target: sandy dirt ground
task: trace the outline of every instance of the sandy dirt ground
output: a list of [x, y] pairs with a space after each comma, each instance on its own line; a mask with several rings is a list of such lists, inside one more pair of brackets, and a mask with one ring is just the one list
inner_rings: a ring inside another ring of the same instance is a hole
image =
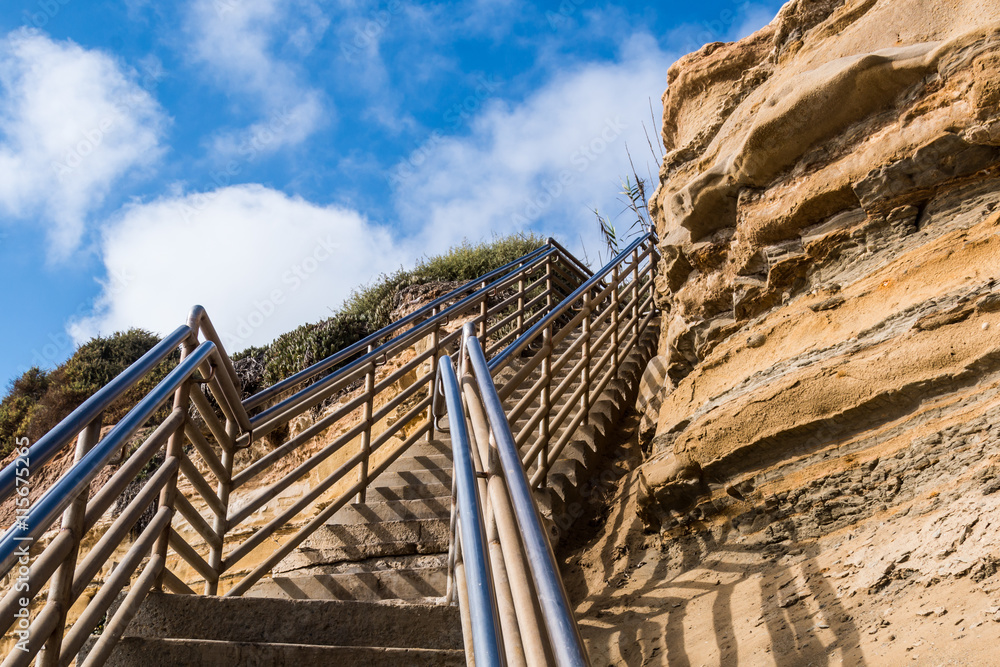
[[626, 427], [619, 459], [609, 464], [621, 475], [562, 548], [565, 579], [594, 665], [655, 665], [686, 666], [773, 665], [781, 667], [840, 665], [1000, 665], [1000, 577], [995, 566], [983, 568], [1000, 556], [1000, 494], [972, 492], [946, 496], [929, 488], [910, 502], [875, 512], [871, 517], [816, 539], [795, 540], [793, 519], [785, 523], [792, 533], [779, 542], [739, 532], [724, 516], [657, 534], [645, 534], [636, 515], [636, 466], [641, 460], [635, 437]]

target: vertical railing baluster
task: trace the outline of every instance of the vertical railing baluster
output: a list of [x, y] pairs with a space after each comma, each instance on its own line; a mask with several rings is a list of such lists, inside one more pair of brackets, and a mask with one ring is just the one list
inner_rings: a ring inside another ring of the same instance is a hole
[[518, 282], [517, 319], [516, 317], [517, 336], [515, 339], [523, 334], [524, 330], [525, 286], [525, 282], [523, 277], [521, 277]]
[[620, 317], [620, 304], [621, 282], [620, 274], [618, 264], [613, 268], [612, 277], [614, 288], [612, 291], [612, 322], [613, 332], [612, 337], [613, 351], [613, 364], [614, 368], [618, 368], [619, 364], [619, 354], [620, 337], [619, 327]]
[[[483, 293], [480, 309], [479, 336], [481, 340], [483, 340], [485, 346], [488, 314], [488, 309], [489, 293]], [[480, 289], [484, 289], [488, 283], [483, 282]]]
[[545, 284], [547, 296], [546, 297], [546, 313], [551, 312], [554, 304], [552, 291], [553, 287], [553, 262], [555, 261], [554, 257], [550, 257], [546, 262], [546, 273]]
[[543, 348], [546, 352], [541, 364], [541, 371], [543, 382], [540, 400], [540, 409], [543, 416], [540, 421], [539, 428], [539, 434], [543, 444], [539, 454], [539, 469], [541, 473], [540, 483], [543, 487], [547, 482], [548, 458], [550, 443], [550, 415], [551, 409], [552, 357], [553, 353], [552, 346], [553, 330], [550, 322], [543, 331]]
[[[362, 440], [361, 447], [362, 459], [359, 472], [360, 489], [357, 495], [356, 503], [364, 503], [366, 498], [366, 492], [368, 484], [368, 474], [371, 446], [372, 421], [375, 377], [375, 365], [373, 360], [370, 368], [365, 377], [365, 384], [364, 393], [367, 397], [363, 409], [363, 420], [365, 427], [361, 435]], [[374, 346], [368, 345], [368, 354], [372, 352]]]
[[[80, 548], [89, 493], [89, 486], [73, 502], [63, 513], [61, 530], [70, 532], [72, 536], [72, 545], [69, 552], [51, 579], [48, 595], [48, 604], [55, 605], [57, 612], [57, 619], [54, 630], [45, 643], [36, 663], [39, 667], [56, 667], [60, 661], [61, 648], [68, 612], [72, 604], [72, 585]], [[74, 464], [79, 463], [83, 456], [88, 453], [99, 440], [103, 416], [103, 412], [85, 427], [78, 436], [74, 457]]]
[[[183, 451], [186, 422], [189, 418], [190, 394], [193, 381], [189, 376], [177, 389], [174, 394], [173, 411], [179, 411], [184, 415], [184, 419], [170, 436], [167, 443], [165, 460], [174, 457], [178, 459], [185, 455]], [[160, 493], [159, 506], [169, 508], [171, 519], [167, 521], [153, 548], [154, 555], [158, 555], [165, 570], [172, 520], [175, 510], [175, 501], [179, 472], [179, 468], [171, 476]], [[182, 343], [181, 362], [194, 350], [198, 343], [195, 335], [191, 336]], [[154, 588], [159, 591], [163, 591], [163, 575], [162, 570], [155, 578]]]
[[634, 324], [635, 344], [638, 344], [640, 330], [639, 309], [640, 296], [639, 287], [639, 246], [633, 252], [633, 301], [634, 299], [633, 308]]
[[[442, 354], [440, 342], [440, 323], [436, 322], [431, 331], [431, 348], [433, 351], [430, 370], [432, 377], [430, 384], [430, 402], [428, 406], [429, 427], [427, 441], [432, 443], [436, 434], [436, 417], [434, 413], [434, 398], [437, 387], [437, 375], [438, 361]], [[432, 309], [429, 319], [433, 319], [438, 314], [438, 307]]]
[[582, 335], [584, 339], [583, 348], [583, 353], [584, 362], [582, 372], [582, 381], [584, 388], [581, 399], [582, 403], [583, 417], [583, 424], [589, 424], [591, 367], [592, 355], [591, 332], [592, 295], [589, 290], [584, 294], [583, 301], [583, 307], [585, 314], [582, 324]]
[[[228, 529], [227, 517], [225, 513], [216, 513], [213, 523], [213, 529], [220, 539], [221, 544], [217, 547], [210, 546], [208, 563], [216, 573], [216, 582], [206, 582], [205, 595], [218, 595], [218, 581], [222, 573], [223, 550], [225, 545], [225, 536]], [[225, 472], [225, 479], [218, 479], [217, 492], [224, 511], [228, 511], [235, 452], [230, 448], [222, 446], [221, 462]], [[230, 434], [232, 441], [235, 441], [236, 432]]]

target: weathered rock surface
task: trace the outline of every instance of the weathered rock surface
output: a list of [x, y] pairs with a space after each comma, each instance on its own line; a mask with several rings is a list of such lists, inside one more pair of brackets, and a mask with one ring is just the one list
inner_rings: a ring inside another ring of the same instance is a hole
[[[1000, 635], [1000, 536], [1000, 180], [1000, 3], [965, 0], [792, 0], [767, 27], [737, 43], [708, 45], [671, 66], [664, 102], [663, 139], [667, 150], [652, 208], [661, 242], [657, 297], [664, 317], [654, 377], [662, 377], [659, 392], [643, 401], [632, 470], [595, 541], [568, 559], [570, 582], [593, 656], [614, 664], [939, 664], [947, 643], [949, 664], [993, 664]], [[655, 427], [648, 412], [659, 404]]]
[[887, 427], [911, 431], [929, 405], [943, 402], [955, 410], [961, 394], [982, 392], [1000, 370], [1000, 180], [1000, 5], [959, 0], [937, 3], [903, 0], [797, 0], [788, 3], [770, 25], [738, 43], [708, 45], [671, 66], [664, 102], [663, 139], [668, 150], [652, 206], [663, 249], [657, 296], [665, 313], [658, 362], [665, 370], [659, 413], [649, 460], [642, 467], [641, 505], [650, 528], [690, 505], [689, 493], [678, 493], [677, 461], [700, 468], [698, 483], [683, 487], [742, 497], [739, 481]]

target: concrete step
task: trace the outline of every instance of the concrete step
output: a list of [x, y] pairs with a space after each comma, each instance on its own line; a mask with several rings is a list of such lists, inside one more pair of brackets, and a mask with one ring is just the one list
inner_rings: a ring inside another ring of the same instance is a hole
[[277, 576], [259, 581], [247, 592], [247, 596], [292, 599], [377, 601], [394, 599], [414, 601], [444, 597], [447, 587], [447, 570], [445, 566], [427, 568], [391, 569], [333, 574], [301, 574], [291, 573], [287, 576]]
[[440, 519], [422, 519], [407, 521], [385, 521], [357, 524], [326, 524], [318, 529], [293, 552], [275, 566], [274, 573], [281, 574], [305, 567], [386, 556], [439, 553], [447, 552], [450, 539], [450, 527], [448, 518]]
[[452, 468], [452, 459], [450, 455], [436, 454], [420, 454], [409, 456], [409, 452], [395, 461], [387, 468], [386, 473], [391, 473], [403, 471], [428, 470], [441, 470], [450, 471]]
[[387, 484], [381, 477], [367, 490], [366, 499], [369, 502], [439, 498], [451, 498], [451, 484], [436, 483], [432, 484], [414, 485], [405, 483]]
[[446, 470], [438, 469], [401, 470], [396, 472], [386, 472], [376, 478], [374, 483], [383, 486], [412, 485], [445, 484], [450, 488], [452, 477], [450, 468]]
[[439, 439], [429, 442], [423, 440], [412, 445], [401, 456], [401, 458], [417, 456], [421, 456], [442, 455], [451, 458], [451, 446], [447, 434], [439, 434]]
[[451, 510], [451, 497], [447, 497], [356, 503], [346, 506], [339, 510], [327, 523], [334, 524], [348, 525], [384, 521], [401, 521], [423, 519], [443, 519], [450, 518]]
[[399, 602], [373, 602], [326, 600], [292, 600], [254, 597], [231, 597], [176, 595], [155, 593], [149, 595], [128, 627], [126, 637], [185, 639], [213, 641], [338, 646], [437, 649], [461, 649], [463, 645], [458, 608], [435, 604], [415, 604]]
[[217, 667], [221, 665], [262, 665], [288, 667], [327, 667], [338, 664], [360, 667], [385, 667], [403, 665], [418, 667], [457, 667], [465, 665], [464, 651], [458, 650], [437, 650], [402, 648], [354, 647], [252, 642], [239, 642], [160, 638], [150, 639], [130, 637], [121, 641], [106, 664], [113, 667], [145, 667], [158, 666]]

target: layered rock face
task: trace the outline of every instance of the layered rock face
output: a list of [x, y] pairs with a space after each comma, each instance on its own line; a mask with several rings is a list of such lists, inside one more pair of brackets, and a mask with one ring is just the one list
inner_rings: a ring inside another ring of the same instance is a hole
[[[723, 514], [748, 530], [764, 531], [775, 517], [810, 511], [811, 504], [795, 508], [802, 488], [822, 488], [830, 474], [842, 475], [836, 492], [875, 512], [925, 472], [929, 483], [964, 478], [1000, 450], [995, 416], [1000, 415], [1000, 3], [966, 0], [792, 0], [769, 26], [740, 42], [708, 45], [671, 66], [664, 102], [663, 140], [667, 150], [651, 210], [657, 223], [663, 257], [656, 291], [664, 314], [659, 362], [666, 376], [648, 423], [651, 440], [640, 480], [640, 514], [649, 530]], [[817, 535], [860, 519], [859, 513], [840, 508], [809, 519]], [[947, 470], [936, 466], [966, 446], [974, 450]]]

